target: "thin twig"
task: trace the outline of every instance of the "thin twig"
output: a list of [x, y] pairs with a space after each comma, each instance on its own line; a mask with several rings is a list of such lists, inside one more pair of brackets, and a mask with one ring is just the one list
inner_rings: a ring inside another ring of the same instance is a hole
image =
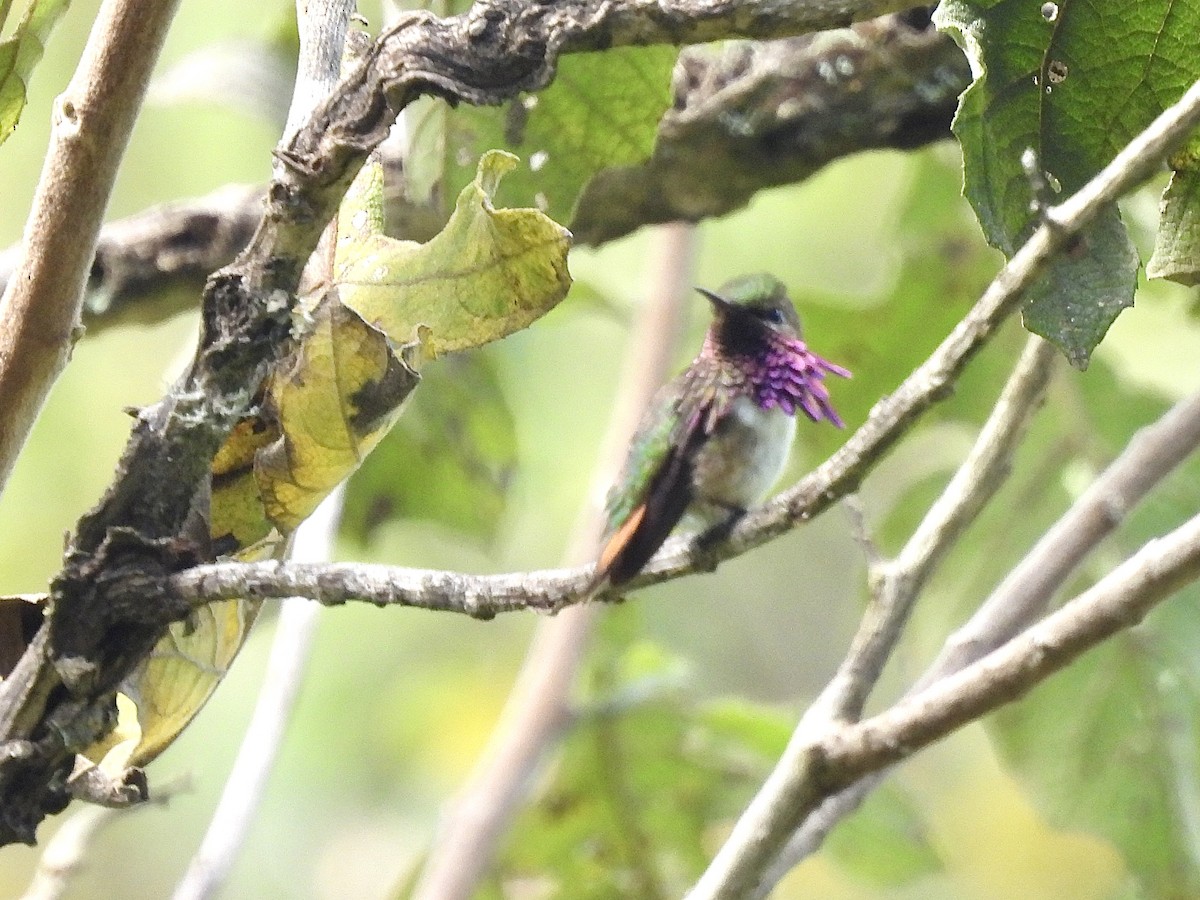
[[1136, 433], [1123, 453], [1088, 488], [1064, 516], [1043, 535], [1025, 558], [1010, 573], [967, 622], [950, 637], [939, 656], [917, 684], [919, 689], [963, 667], [1008, 640], [1045, 612], [1054, 594], [1089, 553], [1119, 525], [1140, 500], [1200, 446], [1200, 392], [1176, 404], [1155, 423]]
[[1003, 483], [1011, 469], [1011, 460], [1033, 417], [1042, 404], [1058, 353], [1049, 343], [1036, 336], [1031, 336], [1005, 387], [969, 454], [894, 560], [878, 561], [869, 568], [873, 597], [844, 662], [804, 718], [856, 720], [907, 622], [913, 604], [937, 565]]
[[[204, 837], [174, 893], [174, 900], [206, 900], [216, 894], [226, 881], [263, 798], [297, 700], [309, 659], [321, 607], [302, 597], [286, 598], [281, 607], [262, 688], [222, 794]], [[296, 11], [300, 42], [299, 68], [284, 135], [285, 141], [333, 87], [340, 73], [349, 19], [355, 5], [353, 0], [297, 0]], [[337, 486], [299, 528], [291, 541], [290, 553], [294, 558], [315, 563], [330, 562], [343, 506], [344, 486]], [[318, 277], [332, 278], [326, 259], [314, 254], [313, 268], [323, 268]], [[327, 234], [324, 240], [331, 247], [334, 240]], [[327, 230], [336, 231], [336, 217]]]
[[120, 162], [178, 0], [107, 0], [101, 7], [73, 78], [55, 105], [50, 143], [23, 236], [23, 258], [0, 301], [0, 444], [0, 492], [54, 381], [64, 368], [78, 334], [83, 289], [94, 254], [96, 240]]
[[[575, 679], [600, 607], [592, 605], [572, 609], [539, 626], [489, 745], [441, 824], [433, 848], [413, 896], [414, 900], [466, 900], [471, 894], [490, 863], [503, 830], [533, 782], [533, 774], [570, 719], [570, 701]], [[632, 328], [632, 343], [615, 407], [606, 432], [588, 502], [581, 514], [566, 557], [574, 562], [593, 556], [603, 524], [601, 497], [613, 479], [629, 437], [655, 390], [666, 378], [673, 361], [694, 265], [694, 228], [674, 224], [660, 229], [660, 240], [652, 256], [660, 265], [649, 280], [648, 295]]]
[[[304, 598], [294, 597], [283, 600], [261, 690], [242, 742], [203, 840], [172, 896], [176, 900], [204, 900], [217, 894], [226, 881], [263, 798], [299, 694], [322, 607]], [[329, 560], [340, 517], [344, 490], [339, 486], [297, 530], [291, 551], [297, 558], [315, 561]]]
[[149, 797], [146, 803], [131, 807], [119, 808], [85, 805], [65, 821], [45, 846], [32, 880], [20, 900], [60, 900], [70, 889], [73, 879], [85, 865], [87, 854], [96, 835], [105, 827], [118, 818], [152, 806], [166, 806], [172, 798], [191, 789], [191, 779], [185, 777], [162, 785]]

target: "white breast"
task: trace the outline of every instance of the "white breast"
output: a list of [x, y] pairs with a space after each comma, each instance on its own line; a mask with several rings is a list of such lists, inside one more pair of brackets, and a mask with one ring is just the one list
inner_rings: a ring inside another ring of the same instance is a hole
[[779, 477], [786, 462], [796, 430], [796, 419], [776, 409], [764, 410], [747, 397], [735, 400], [731, 413], [697, 456], [693, 485], [698, 501], [696, 512], [702, 519], [715, 522], [725, 517], [730, 510], [748, 508], [761, 500]]

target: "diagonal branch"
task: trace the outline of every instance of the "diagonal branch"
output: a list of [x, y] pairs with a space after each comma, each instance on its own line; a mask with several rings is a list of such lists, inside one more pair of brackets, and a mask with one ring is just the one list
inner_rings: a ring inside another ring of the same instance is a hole
[[[1200, 519], [1199, 515], [1166, 536], [1152, 541], [1086, 592], [1016, 638], [961, 671], [938, 682], [876, 716], [854, 725], [834, 725], [817, 738], [799, 729], [759, 795], [769, 801], [757, 804], [759, 815], [751, 822], [744, 816], [716, 860], [688, 896], [690, 900], [734, 900], [752, 895], [762, 871], [780, 849], [783, 842], [824, 800], [857, 779], [906, 758], [967, 723], [1024, 695], [1029, 689], [1113, 634], [1137, 624], [1155, 605], [1200, 575]], [[726, 853], [731, 846], [741, 852]]]
[[[1157, 421], [1136, 434], [1122, 454], [1114, 460], [981, 605], [972, 618], [947, 640], [937, 659], [920, 678], [910, 694], [940, 681], [1009, 641], [1043, 615], [1053, 597], [1079, 564], [1147, 494], [1200, 446], [1200, 393], [1178, 403]], [[884, 770], [863, 778], [830, 798], [804, 822], [763, 878], [756, 896], [763, 896], [801, 860], [816, 852], [834, 825], [854, 811], [887, 774]]]
[[[751, 896], [767, 869], [808, 814], [837, 790], [828, 790], [823, 775], [814, 771], [804, 759], [806, 736], [810, 733], [802, 721], [783, 757], [738, 822], [729, 838], [697, 886], [697, 898]], [[1046, 211], [1046, 221], [1012, 259], [985, 293], [985, 300], [1010, 271], [1024, 269], [1047, 243], [1054, 246], [1076, 227], [1079, 215], [1094, 214], [1125, 190], [1153, 172], [1175, 141], [1183, 140], [1200, 121], [1200, 81], [1133, 140], [1098, 175], [1065, 202]], [[837, 454], [823, 468], [828, 467], [838, 458]], [[842, 451], [856, 441], [857, 433]], [[804, 810], [792, 817], [798, 806]]]
[[179, 0], [111, 0], [101, 6], [75, 74], [55, 106], [51, 138], [22, 241], [22, 258], [0, 301], [0, 427], [0, 491], [55, 379], [65, 366], [78, 333], [81, 296], [103, 215], [153, 68]]
[[897, 641], [920, 592], [945, 554], [1002, 484], [1011, 467], [1012, 458], [1035, 413], [1040, 409], [1058, 353], [1048, 342], [1031, 335], [1024, 351], [971, 451], [896, 558], [871, 564], [869, 577], [872, 587], [872, 600], [843, 663], [831, 681], [806, 714], [805, 719], [855, 720], [860, 716], [865, 703]]

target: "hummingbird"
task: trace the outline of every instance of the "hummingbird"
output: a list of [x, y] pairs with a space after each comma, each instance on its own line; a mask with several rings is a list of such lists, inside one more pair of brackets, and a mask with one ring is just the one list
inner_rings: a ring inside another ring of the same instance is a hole
[[713, 318], [697, 356], [683, 371], [659, 390], [635, 432], [623, 469], [608, 496], [606, 529], [588, 596], [605, 587], [617, 587], [635, 577], [686, 515], [704, 534], [726, 531], [750, 506], [762, 500], [781, 473], [795, 435], [797, 411], [814, 422], [827, 421], [840, 429], [844, 424], [832, 406], [824, 380], [829, 373], [848, 378], [851, 372], [811, 352], [803, 340], [799, 318], [784, 285], [771, 274], [756, 274], [737, 277], [715, 292], [696, 288], [712, 305]]

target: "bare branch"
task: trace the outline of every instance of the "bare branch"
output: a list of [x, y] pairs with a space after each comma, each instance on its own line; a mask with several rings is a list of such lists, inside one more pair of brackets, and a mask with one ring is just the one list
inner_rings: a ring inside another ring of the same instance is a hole
[[965, 666], [1006, 641], [1044, 613], [1054, 595], [1080, 563], [1106, 537], [1110, 535], [1147, 493], [1200, 446], [1200, 393], [1177, 404], [1158, 421], [1136, 434], [1124, 452], [1100, 475], [1060, 520], [1053, 525], [964, 625], [948, 639], [942, 652], [918, 683], [921, 688]]
[[1033, 627], [971, 665], [904, 700], [882, 714], [850, 728], [832, 741], [825, 762], [843, 778], [850, 778], [903, 759], [956, 728], [1024, 695], [1028, 690], [1113, 634], [1138, 624], [1153, 607], [1200, 575], [1200, 515], [1164, 536], [1151, 541], [1102, 580]]
[[[1200, 515], [1164, 537], [1152, 541], [1096, 585], [1035, 626], [987, 656], [874, 717], [853, 725], [833, 725], [819, 737], [798, 730], [759, 796], [770, 800], [760, 805], [754, 821], [743, 815], [722, 852], [688, 896], [690, 900], [734, 900], [752, 895], [763, 866], [778, 853], [781, 844], [823, 800], [860, 777], [900, 761], [966, 723], [1024, 695], [1032, 687], [1118, 631], [1136, 625], [1152, 607], [1200, 575]], [[732, 846], [740, 851], [732, 855], [724, 850]]]
[[[829, 786], [826, 772], [813, 769], [807, 757], [809, 731], [802, 720], [787, 751], [739, 821], [697, 887], [696, 897], [706, 898], [751, 896], [762, 881], [767, 869], [808, 815], [845, 784]], [[1046, 222], [1015, 255], [986, 292], [980, 306], [1006, 279], [1006, 274], [1042, 265], [1037, 260], [1068, 233], [1078, 229], [1081, 215], [1095, 212], [1154, 171], [1174, 142], [1185, 137], [1200, 119], [1200, 83], [1196, 84], [1172, 107], [1165, 111], [1127, 146], [1099, 174], [1063, 204], [1045, 210]], [[837, 810], [852, 809], [857, 801], [851, 797], [834, 800]], [[858, 438], [858, 433], [823, 468], [831, 466]], [[953, 339], [954, 333], [919, 371], [925, 370]], [[955, 334], [964, 330], [961, 323]]]
[[[84, 292], [82, 315], [89, 336], [108, 326], [134, 321], [149, 325], [196, 305], [198, 292], [211, 272], [231, 262], [248, 241], [260, 217], [265, 188], [251, 185], [227, 185], [203, 197], [160, 204], [131, 216], [105, 224], [101, 229]], [[20, 244], [0, 252], [0, 291], [10, 282], [22, 257]]]
[[[85, 805], [65, 821], [45, 847], [32, 880], [21, 900], [59, 900], [68, 893], [73, 878], [85, 864], [87, 853], [96, 834], [116, 819], [146, 805], [124, 808]], [[149, 806], [166, 806], [176, 795], [190, 791], [190, 779], [185, 777], [159, 787], [147, 802]]]
[[51, 140], [24, 233], [22, 261], [0, 300], [0, 406], [5, 412], [0, 425], [0, 491], [56, 378], [65, 366], [78, 332], [82, 290], [117, 170], [178, 0], [109, 0], [102, 5], [73, 78], [55, 104]]
[[[1136, 434], [1124, 452], [1105, 470], [980, 607], [974, 616], [948, 639], [937, 659], [918, 681], [910, 694], [937, 682], [1004, 644], [1043, 615], [1053, 596], [1079, 564], [1157, 484], [1200, 447], [1200, 393], [1177, 404], [1158, 421]], [[758, 890], [766, 892], [796, 864], [817, 850], [836, 823], [853, 812], [888, 773], [878, 772], [866, 777], [829, 799], [807, 819], [766, 873]]]
[[804, 717], [856, 720], [903, 630], [916, 598], [944, 556], [1003, 483], [1010, 470], [1012, 458], [1035, 413], [1040, 410], [1058, 352], [1040, 337], [1032, 336], [970, 453], [894, 560], [876, 562], [870, 568], [873, 599], [846, 656], [837, 673]]

